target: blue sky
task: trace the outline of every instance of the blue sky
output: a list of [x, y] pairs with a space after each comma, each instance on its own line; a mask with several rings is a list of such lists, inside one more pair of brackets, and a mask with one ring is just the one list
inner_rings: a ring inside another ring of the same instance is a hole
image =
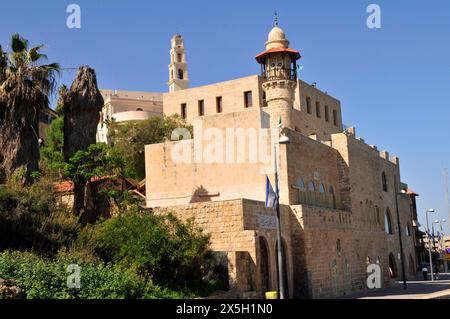
[[[286, 32], [292, 47], [301, 51], [304, 68], [300, 75], [303, 80], [318, 83], [318, 87], [342, 101], [344, 124], [357, 127], [357, 135], [362, 137], [369, 143], [400, 157], [403, 181], [422, 196], [417, 199], [420, 212], [431, 206], [440, 213], [439, 217], [448, 219], [442, 170], [450, 165], [450, 0], [422, 1], [418, 0], [400, 1], [361, 0], [339, 1], [324, 0], [306, 1], [290, 0], [228, 1], [129, 1], [119, 0], [27, 1], [22, 0], [2, 2], [0, 14], [0, 44], [7, 45], [10, 34], [18, 32], [35, 44], [48, 44], [46, 51], [51, 61], [59, 62], [68, 69], [87, 64], [96, 68], [100, 88], [152, 91], [166, 91], [168, 72], [170, 37], [178, 31], [185, 37], [191, 85], [196, 86], [254, 74], [260, 71], [253, 57], [263, 49], [263, 44], [273, 23], [273, 10], [279, 11], [280, 25]], [[381, 6], [382, 29], [367, 29], [367, 7], [371, 2]], [[68, 29], [66, 8], [71, 2], [81, 6], [81, 29]], [[67, 69], [60, 81], [70, 85], [75, 72]]]

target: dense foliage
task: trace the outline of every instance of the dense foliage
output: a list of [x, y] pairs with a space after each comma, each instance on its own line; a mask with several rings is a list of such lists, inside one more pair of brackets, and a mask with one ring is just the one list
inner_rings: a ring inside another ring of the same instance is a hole
[[76, 218], [66, 213], [63, 208], [58, 205], [54, 194], [52, 190], [52, 185], [44, 181], [40, 181], [31, 186], [24, 188], [13, 185], [6, 187], [0, 187], [0, 251], [6, 249], [34, 250], [48, 256], [55, 255], [61, 248], [69, 245], [77, 236], [79, 230], [79, 226]]
[[[12, 252], [6, 251], [0, 254], [0, 276], [4, 279], [14, 279], [23, 291], [25, 299], [73, 299], [78, 298], [83, 299], [158, 298], [182, 298], [186, 295], [155, 286], [151, 282], [146, 281], [131, 270], [119, 269], [111, 264], [91, 264], [72, 258], [62, 257], [51, 260], [39, 257], [33, 254], [25, 252]], [[74, 263], [80, 267], [80, 288], [71, 288], [67, 285], [68, 277], [74, 272], [68, 266]]]
[[152, 279], [157, 283], [178, 288], [190, 287], [195, 288], [201, 288], [203, 273], [202, 265], [208, 251], [209, 238], [201, 233], [199, 229], [194, 226], [192, 220], [184, 223], [172, 215], [157, 215], [131, 212], [104, 222], [91, 228], [85, 235], [95, 253], [106, 262], [113, 262], [126, 269], [135, 269], [141, 276]]
[[[52, 190], [52, 184], [41, 178], [37, 183], [27, 187], [19, 187], [15, 185], [0, 186], [0, 253], [0, 279], [14, 279], [22, 290], [26, 298], [175, 298], [195, 296], [205, 292], [209, 284], [203, 280], [207, 270], [204, 266], [208, 255], [209, 238], [193, 225], [192, 221], [183, 222], [172, 215], [155, 215], [142, 209], [137, 205], [132, 205], [122, 208], [118, 217], [100, 221], [96, 224], [83, 226], [79, 221], [79, 217], [70, 214], [66, 207], [58, 201]], [[65, 267], [73, 262], [81, 266], [81, 289], [69, 289], [66, 284], [68, 274]]]
[[136, 178], [141, 179], [145, 178], [145, 145], [160, 143], [166, 140], [170, 140], [174, 130], [178, 128], [185, 128], [190, 131], [192, 137], [192, 127], [185, 122], [179, 115], [164, 117], [154, 116], [147, 120], [122, 123], [113, 122], [109, 123], [109, 136], [111, 143], [122, 155], [125, 161], [125, 169]]

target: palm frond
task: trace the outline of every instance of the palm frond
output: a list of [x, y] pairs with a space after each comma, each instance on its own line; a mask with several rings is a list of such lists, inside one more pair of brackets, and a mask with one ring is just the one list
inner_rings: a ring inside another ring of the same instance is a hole
[[40, 49], [44, 48], [46, 46], [44, 45], [40, 45], [35, 47], [34, 47], [29, 50], [27, 55], [28, 59], [31, 63], [34, 63], [42, 59], [47, 60], [49, 60], [48, 59], [47, 55], [39, 53]]
[[12, 35], [10, 45], [14, 53], [17, 53], [25, 51], [28, 47], [28, 40], [27, 40], [22, 37], [17, 33]]

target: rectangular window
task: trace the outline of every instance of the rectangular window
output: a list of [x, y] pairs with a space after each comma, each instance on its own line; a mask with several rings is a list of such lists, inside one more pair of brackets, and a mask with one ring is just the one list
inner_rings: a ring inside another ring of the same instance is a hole
[[222, 97], [220, 96], [221, 97], [216, 97], [216, 109], [217, 113], [222, 113], [223, 109], [222, 102]]
[[200, 116], [204, 116], [204, 100], [199, 100], [198, 103], [198, 115]]
[[252, 91], [247, 91], [245, 92], [244, 93], [244, 104], [245, 108], [253, 107], [252, 106]]
[[337, 111], [335, 110], [333, 110], [333, 124], [336, 126], [338, 126]]
[[329, 122], [329, 108], [326, 104], [325, 109], [325, 118], [326, 122]]
[[181, 104], [181, 117], [184, 119], [186, 119], [187, 115], [187, 105], [188, 104], [185, 103]]
[[320, 118], [321, 116], [320, 103], [318, 102], [316, 102], [316, 114], [317, 118]]
[[307, 113], [310, 114], [311, 114], [311, 99], [308, 97], [306, 97], [306, 101]]

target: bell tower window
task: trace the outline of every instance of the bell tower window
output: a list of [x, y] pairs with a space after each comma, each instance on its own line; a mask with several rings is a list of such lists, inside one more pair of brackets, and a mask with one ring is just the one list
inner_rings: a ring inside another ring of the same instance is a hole
[[183, 70], [182, 69], [178, 69], [178, 77], [181, 81], [184, 77]]

